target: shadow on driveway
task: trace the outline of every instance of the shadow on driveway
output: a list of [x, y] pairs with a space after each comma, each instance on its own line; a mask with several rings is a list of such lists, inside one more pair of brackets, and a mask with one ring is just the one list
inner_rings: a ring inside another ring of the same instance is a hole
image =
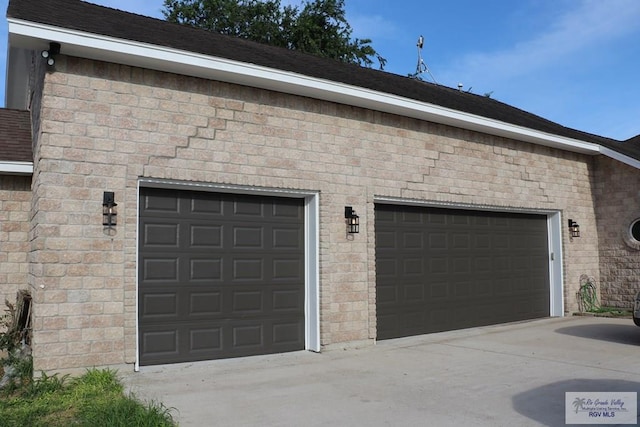
[[513, 408], [519, 413], [541, 424], [552, 427], [565, 425], [565, 392], [640, 392], [640, 383], [636, 382], [620, 380], [575, 379], [562, 381], [549, 384], [515, 395], [512, 399]]
[[629, 320], [630, 325], [610, 324], [592, 324], [567, 327], [556, 329], [555, 332], [562, 334], [578, 337], [629, 345], [640, 346], [640, 327], [635, 326], [632, 320]]

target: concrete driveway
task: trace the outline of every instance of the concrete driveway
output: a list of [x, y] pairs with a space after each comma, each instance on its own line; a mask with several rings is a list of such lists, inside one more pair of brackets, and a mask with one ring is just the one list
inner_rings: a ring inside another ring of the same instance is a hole
[[144, 399], [159, 401], [170, 407], [181, 426], [490, 426], [561, 426], [565, 419], [565, 392], [606, 391], [640, 391], [640, 330], [631, 320], [587, 317], [567, 317], [441, 333], [379, 342], [374, 346], [358, 349], [326, 351], [320, 354], [301, 352], [196, 363], [142, 368], [140, 373], [122, 373], [124, 382], [136, 395]]

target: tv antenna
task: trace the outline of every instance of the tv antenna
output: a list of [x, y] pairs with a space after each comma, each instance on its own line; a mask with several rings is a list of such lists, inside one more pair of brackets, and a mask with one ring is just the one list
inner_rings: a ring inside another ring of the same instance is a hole
[[420, 35], [416, 44], [418, 52], [418, 60], [415, 74], [411, 75], [411, 77], [422, 80], [421, 75], [425, 72], [429, 74], [434, 83], [438, 84], [438, 83], [433, 75], [430, 71], [423, 59], [422, 55], [422, 51], [424, 43], [424, 36]]

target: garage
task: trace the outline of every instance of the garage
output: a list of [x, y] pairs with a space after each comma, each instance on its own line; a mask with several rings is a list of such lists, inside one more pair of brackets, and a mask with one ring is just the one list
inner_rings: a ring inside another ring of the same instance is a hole
[[376, 248], [376, 299], [377, 339], [386, 339], [545, 317], [550, 315], [549, 247], [546, 215], [481, 211], [435, 207], [405, 206], [390, 204], [377, 204], [375, 208]]
[[141, 188], [139, 199], [138, 292], [138, 343], [140, 365], [148, 365], [205, 360], [300, 350], [305, 348], [305, 292], [304, 199], [294, 198], [152, 188]]

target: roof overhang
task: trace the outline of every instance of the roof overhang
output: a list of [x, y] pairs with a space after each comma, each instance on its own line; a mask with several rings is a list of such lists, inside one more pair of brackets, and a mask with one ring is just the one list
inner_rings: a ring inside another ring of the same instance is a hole
[[[442, 124], [569, 151], [592, 155], [603, 154], [640, 169], [640, 161], [592, 143], [539, 131], [398, 96], [354, 86], [257, 65], [139, 42], [72, 30], [33, 22], [8, 18], [10, 52], [17, 52], [21, 50], [44, 50], [52, 40], [62, 45], [61, 54], [115, 63], [243, 85], [333, 102]], [[7, 87], [21, 83], [26, 73], [24, 61], [9, 62], [7, 77]], [[26, 91], [14, 90], [7, 93], [7, 108], [26, 108]]]
[[0, 164], [0, 175], [33, 175], [33, 162], [14, 162], [2, 161]]

